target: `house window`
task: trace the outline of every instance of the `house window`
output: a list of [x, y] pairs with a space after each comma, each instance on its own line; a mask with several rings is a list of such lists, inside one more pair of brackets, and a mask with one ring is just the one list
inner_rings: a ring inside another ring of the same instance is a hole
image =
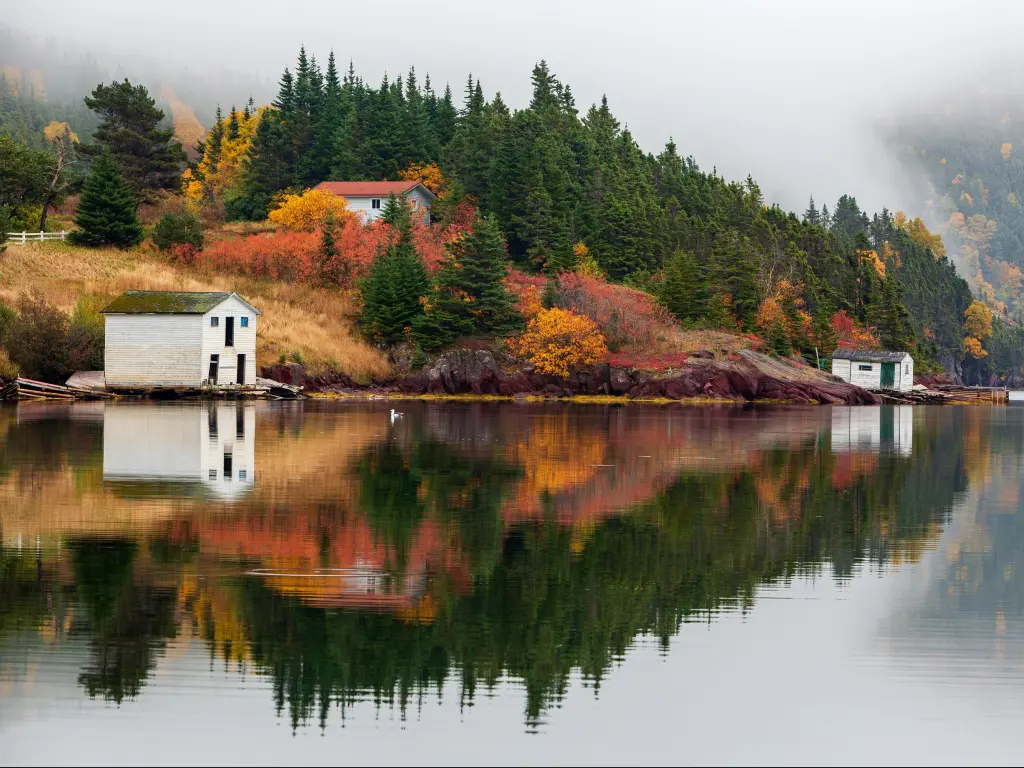
[[865, 371], [869, 372], [872, 371], [872, 365], [868, 364], [860, 364], [862, 365], [858, 365], [858, 370], [861, 371]]
[[371, 199], [371, 208], [376, 210], [381, 208], [381, 199], [377, 198], [379, 199]]
[[208, 473], [209, 479], [212, 480], [216, 480], [217, 478], [217, 470], [215, 469], [210, 469]]
[[905, 367], [905, 374], [908, 375], [909, 375], [910, 371], [909, 370], [909, 364], [906, 364]]
[[241, 480], [246, 480], [247, 478], [247, 470], [243, 469], [240, 469], [238, 475], [238, 479]]
[[217, 317], [211, 317], [210, 320], [210, 326], [213, 327], [218, 327], [219, 325], [219, 318]]
[[226, 317], [225, 334], [225, 347], [234, 347], [234, 317]]
[[240, 320], [240, 327], [248, 327], [249, 323], [249, 318], [247, 317], [241, 317]]

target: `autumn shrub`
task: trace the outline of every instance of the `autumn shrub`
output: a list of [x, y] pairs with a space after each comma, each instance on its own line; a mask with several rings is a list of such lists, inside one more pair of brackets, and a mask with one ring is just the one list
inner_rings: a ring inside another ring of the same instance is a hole
[[674, 323], [670, 314], [653, 296], [642, 291], [610, 283], [601, 278], [585, 276], [577, 273], [563, 272], [555, 278], [555, 306], [589, 317], [601, 330], [611, 348], [615, 350], [646, 348], [657, 342]]
[[165, 213], [154, 228], [152, 238], [155, 245], [162, 251], [168, 251], [173, 245], [189, 245], [198, 250], [203, 249], [204, 239], [203, 227], [198, 217], [186, 210]]
[[14, 362], [9, 359], [7, 351], [2, 347], [0, 347], [0, 380], [9, 381], [20, 377], [20, 369]]
[[105, 321], [100, 311], [102, 303], [93, 298], [80, 297], [71, 316], [68, 328], [68, 368], [72, 371], [87, 371], [104, 370], [105, 335]]
[[41, 293], [24, 294], [18, 304], [18, 314], [9, 331], [6, 346], [10, 359], [18, 365], [27, 377], [54, 383], [63, 383], [69, 372], [68, 318], [64, 313], [46, 302]]
[[311, 189], [299, 194], [289, 194], [284, 196], [276, 209], [270, 212], [268, 219], [277, 225], [296, 232], [312, 232], [320, 230], [330, 218], [335, 222], [342, 222], [355, 216], [349, 209], [346, 199], [325, 190]]
[[572, 371], [596, 364], [605, 358], [608, 351], [604, 336], [596, 323], [588, 317], [558, 308], [540, 310], [530, 321], [525, 332], [517, 338], [509, 341], [508, 346], [513, 353], [529, 360], [538, 372], [566, 378]]
[[830, 323], [837, 336], [838, 345], [842, 347], [864, 349], [876, 349], [881, 345], [875, 328], [866, 328], [858, 326], [854, 319], [849, 316], [843, 309], [832, 316]]

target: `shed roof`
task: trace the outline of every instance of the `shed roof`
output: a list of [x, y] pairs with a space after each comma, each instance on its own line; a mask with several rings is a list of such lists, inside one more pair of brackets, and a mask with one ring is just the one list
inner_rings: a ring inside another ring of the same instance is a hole
[[249, 303], [233, 292], [199, 292], [130, 290], [125, 292], [102, 310], [103, 314], [204, 314], [213, 309], [232, 296], [237, 298], [249, 307], [258, 315], [259, 311]]
[[318, 184], [315, 189], [325, 190], [344, 197], [386, 197], [391, 194], [399, 195], [407, 194], [419, 186], [432, 200], [437, 198], [422, 182], [414, 181], [325, 181]]
[[837, 349], [832, 355], [832, 359], [838, 359], [865, 362], [898, 362], [902, 361], [910, 356], [908, 352], [874, 351], [843, 349]]

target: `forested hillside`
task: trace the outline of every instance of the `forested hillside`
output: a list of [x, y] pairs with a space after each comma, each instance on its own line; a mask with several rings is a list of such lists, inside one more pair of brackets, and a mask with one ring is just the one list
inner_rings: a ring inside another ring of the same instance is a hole
[[[515, 274], [553, 276], [544, 304], [577, 311], [565, 274], [593, 281], [591, 294], [622, 283], [645, 293], [616, 293], [600, 331], [609, 339], [622, 329], [624, 313], [654, 297], [684, 326], [754, 334], [779, 355], [798, 351], [810, 360], [840, 344], [914, 350], [921, 371], [940, 363], [949, 372], [964, 368], [971, 379], [1018, 372], [1019, 362], [1003, 367], [1006, 355], [991, 356], [988, 348], [1012, 349], [1016, 344], [1004, 327], [994, 334], [986, 309], [974, 307], [977, 322], [971, 322], [972, 292], [945, 255], [942, 238], [929, 232], [921, 220], [884, 210], [870, 216], [845, 194], [830, 211], [811, 202], [802, 216], [767, 204], [752, 177], [737, 183], [701, 169], [671, 138], [657, 155], [643, 150], [604, 100], [583, 110], [543, 60], [532, 71], [533, 98], [523, 109], [512, 109], [471, 75], [457, 96], [413, 71], [371, 86], [350, 65], [341, 72], [332, 53], [323, 66], [302, 49], [295, 70], [282, 73], [276, 100], [263, 107], [241, 92], [235, 105], [218, 110], [179, 186], [189, 207], [205, 221], [284, 221], [277, 208], [303, 204], [303, 192], [323, 180], [420, 179], [439, 194], [432, 236], [408, 230], [398, 244], [431, 241], [450, 251], [448, 272], [436, 271], [447, 259], [421, 254], [431, 277], [402, 278], [405, 286], [421, 285], [436, 298], [443, 282], [450, 298], [488, 289], [460, 284], [455, 240], [472, 229], [484, 273], [494, 276], [493, 247], [502, 240]], [[344, 217], [316, 222], [312, 230], [325, 231], [319, 255], [305, 255], [303, 264], [269, 268], [291, 252], [285, 238], [217, 243], [202, 256], [202, 263], [245, 271], [246, 258], [266, 276], [303, 273], [316, 284], [359, 289], [373, 256], [363, 254], [367, 242], [391, 243], [373, 230], [346, 225]], [[445, 302], [412, 295], [407, 326], [428, 350], [424, 329], [444, 325], [502, 336], [497, 327], [421, 315]], [[11, 127], [25, 102], [22, 95], [2, 103], [0, 131], [19, 136]], [[134, 164], [130, 149], [110, 145], [120, 163]], [[156, 190], [137, 189], [136, 200], [152, 199]], [[143, 107], [154, 121], [164, 118], [152, 105]], [[133, 102], [145, 106], [149, 93], [135, 93]]]

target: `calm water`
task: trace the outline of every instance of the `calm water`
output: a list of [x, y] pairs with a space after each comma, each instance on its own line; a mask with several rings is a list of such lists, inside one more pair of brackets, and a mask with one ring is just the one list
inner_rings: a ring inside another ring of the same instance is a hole
[[40, 404], [0, 410], [0, 763], [210, 762], [292, 764], [594, 762], [1019, 762], [1024, 746], [1024, 406], [766, 409], [402, 403], [405, 415], [392, 425], [387, 402], [238, 405]]

